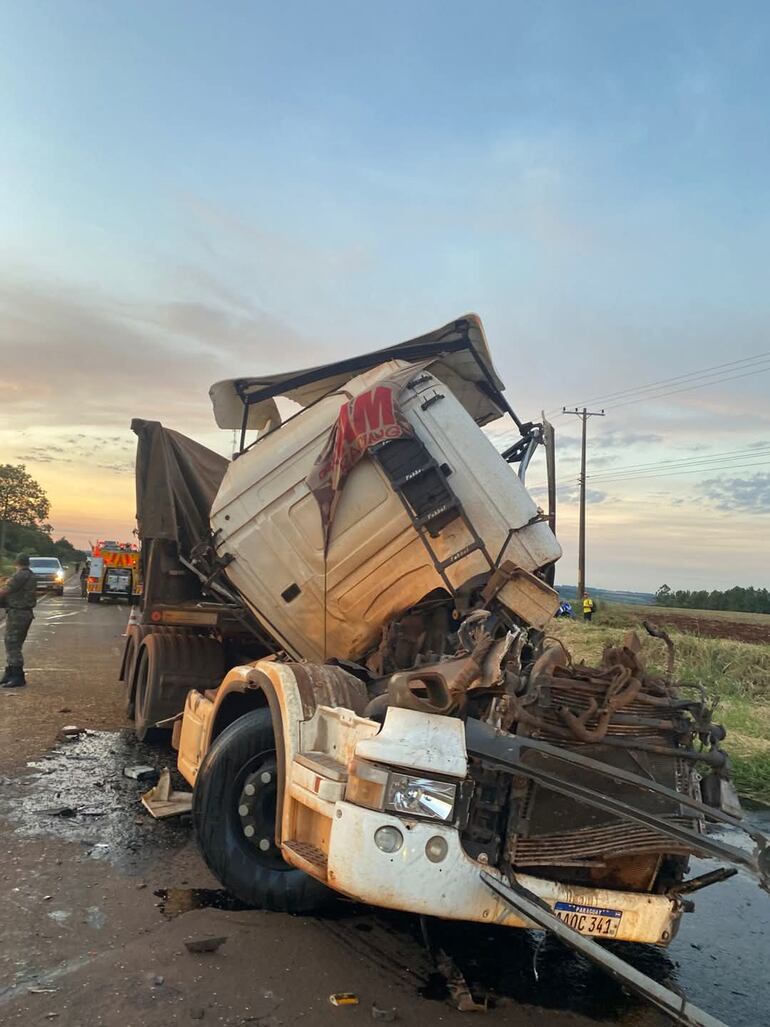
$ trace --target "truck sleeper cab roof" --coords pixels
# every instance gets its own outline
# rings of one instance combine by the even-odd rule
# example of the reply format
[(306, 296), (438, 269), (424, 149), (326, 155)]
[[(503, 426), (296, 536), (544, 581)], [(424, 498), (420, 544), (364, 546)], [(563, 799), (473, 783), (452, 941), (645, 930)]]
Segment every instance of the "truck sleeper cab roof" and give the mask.
[(220, 381), (211, 387), (210, 392), (216, 423), (221, 428), (241, 431), (241, 450), (244, 446), (246, 431), (277, 427), (282, 422), (275, 400), (277, 396), (289, 399), (305, 408), (345, 385), (348, 381), (369, 369), (395, 359), (406, 362), (429, 361), (428, 368), (449, 387), (477, 424), (481, 426), (509, 413), (520, 429), (525, 428), (503, 396), (504, 386), (493, 365), (483, 327), (477, 314), (468, 314), (430, 333), (402, 343), (343, 360), (302, 370), (258, 377), (244, 377)]

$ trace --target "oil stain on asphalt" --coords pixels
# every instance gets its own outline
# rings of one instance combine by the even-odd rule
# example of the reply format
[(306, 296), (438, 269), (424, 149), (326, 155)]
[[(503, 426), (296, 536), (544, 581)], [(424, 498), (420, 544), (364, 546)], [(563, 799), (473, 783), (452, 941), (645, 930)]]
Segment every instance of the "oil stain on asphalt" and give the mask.
[(48, 753), (28, 764), (28, 772), (5, 785), (0, 791), (0, 816), (6, 817), (18, 834), (26, 836), (46, 834), (83, 845), (91, 857), (107, 859), (125, 874), (143, 874), (159, 860), (190, 843), (190, 817), (186, 816), (163, 823), (153, 819), (140, 803), (140, 797), (149, 785), (123, 776), (124, 767), (142, 763), (157, 767), (174, 766), (174, 753), (140, 744), (130, 730), (116, 732), (88, 732), (58, 745)]

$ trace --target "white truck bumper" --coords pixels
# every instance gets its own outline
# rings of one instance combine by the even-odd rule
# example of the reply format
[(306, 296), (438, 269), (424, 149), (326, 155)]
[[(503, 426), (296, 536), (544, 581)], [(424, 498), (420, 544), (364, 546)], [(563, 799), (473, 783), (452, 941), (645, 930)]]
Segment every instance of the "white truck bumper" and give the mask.
[[(368, 904), (450, 919), (473, 921), (515, 927), (531, 926), (492, 893), (479, 877), (482, 868), (499, 877), (497, 870), (482, 866), (464, 853), (457, 830), (437, 823), (406, 819), (337, 801), (330, 833), (327, 870), (329, 886), (345, 895)], [(675, 934), (681, 912), (680, 904), (665, 896), (570, 886), (538, 877), (518, 875), (519, 882), (544, 901), (565, 921), (582, 933), (629, 941), (666, 945)], [(381, 852), (373, 838), (378, 828), (387, 825), (398, 828), (403, 837), (403, 844), (396, 853)], [(426, 842), (439, 834), (447, 842), (447, 855), (440, 863), (431, 862), (426, 855)]]

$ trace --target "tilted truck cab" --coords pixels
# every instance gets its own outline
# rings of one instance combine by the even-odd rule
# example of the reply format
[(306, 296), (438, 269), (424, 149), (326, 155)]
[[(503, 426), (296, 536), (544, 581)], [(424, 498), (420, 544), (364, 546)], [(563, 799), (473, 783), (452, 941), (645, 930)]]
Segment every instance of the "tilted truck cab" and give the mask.
[[(537, 445), (544, 441), (553, 467), (553, 436), (549, 425), (521, 422), (504, 397), (478, 317), (470, 315), (420, 338), (364, 356), (294, 373), (218, 383), (211, 391), (218, 426), (241, 431), (241, 448), (231, 463), (153, 422), (138, 422), (137, 498), (146, 586), (141, 622), (130, 629), (121, 673), (139, 733), (172, 728), (179, 769), (192, 787), (195, 831), (205, 859), (227, 889), (254, 906), (298, 912), (319, 909), (334, 894), (425, 915), (562, 931), (591, 958), (609, 964), (591, 938), (668, 944), (698, 882), (686, 880), (689, 853), (708, 853), (743, 867), (767, 884), (767, 849), (757, 835), (753, 851), (735, 849), (706, 833), (706, 819), (741, 825), (722, 737), (703, 695), (674, 685), (671, 640), (667, 674), (648, 673), (635, 634), (606, 651), (599, 667), (575, 664), (560, 645), (544, 645), (546, 625), (559, 606), (552, 571), (561, 551), (553, 534), (554, 508), (542, 512), (524, 489), (524, 473)], [(481, 428), (506, 415), (520, 435), (501, 455)], [(300, 411), (283, 421), (275, 398), (297, 402)], [(652, 998), (668, 1010), (672, 997)]]

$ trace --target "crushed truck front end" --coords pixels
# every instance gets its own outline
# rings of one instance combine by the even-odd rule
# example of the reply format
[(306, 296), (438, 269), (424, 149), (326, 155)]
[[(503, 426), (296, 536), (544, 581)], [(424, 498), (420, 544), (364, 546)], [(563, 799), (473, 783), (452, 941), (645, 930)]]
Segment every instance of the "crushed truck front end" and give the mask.
[[(330, 841), (327, 884), (346, 896), (367, 903), (428, 916), (522, 928), (531, 925), (496, 896), (484, 884), (479, 872), (487, 867), (470, 857), (462, 846), (460, 833), (456, 826), (438, 825), (368, 810), (341, 801), (337, 806)], [(666, 945), (675, 934), (682, 910), (681, 902), (667, 896), (568, 885), (541, 877), (519, 875), (518, 881), (545, 902), (557, 916), (583, 934), (613, 940)], [(385, 830), (398, 839), (398, 852), (383, 852), (378, 841)], [(493, 868), (488, 871), (503, 880), (502, 874)]]
[[(215, 768), (228, 741), (227, 728), (238, 709), (268, 710), (276, 741), (278, 789), (270, 794), (274, 811), (265, 813), (265, 790), (276, 786), (256, 773), (248, 789), (240, 782), (235, 827), (245, 853), (252, 852), (256, 865), (266, 852), (279, 853), (284, 863), (349, 899), (422, 915), (515, 927), (532, 926), (483, 882), (484, 871), (503, 883), (513, 876), (561, 920), (584, 936), (665, 946), (674, 936), (685, 905), (672, 885), (681, 881), (685, 859), (664, 869), (664, 854), (673, 847), (664, 835), (656, 837), (652, 873), (635, 829), (605, 814), (595, 837), (606, 836), (615, 858), (588, 851), (572, 816), (562, 826), (576, 835), (574, 856), (562, 855), (558, 835), (541, 840), (541, 848), (552, 850), (551, 866), (513, 866), (510, 858), (527, 827), (528, 810), (515, 798), (526, 791), (522, 777), (498, 769), (494, 780), (482, 772), (482, 760), (468, 748), (469, 725), (458, 718), (396, 707), (388, 708), (382, 724), (364, 715), (367, 703), (361, 683), (341, 668), (265, 660), (231, 670), (215, 695), (190, 692), (179, 736), (179, 769), (193, 786), (213, 746)], [(225, 871), (225, 883), (238, 893), (239, 883), (228, 876), (232, 860)], [(206, 852), (219, 876), (219, 850)]]
[[(468, 759), (461, 721), (413, 711), (392, 709), (379, 735), (369, 736), (368, 726), (350, 714), (323, 708), (316, 715), (325, 726), (318, 734), (333, 740), (329, 750), (300, 754), (291, 762), (286, 823), (315, 824), (309, 838), (289, 841), (283, 848), (285, 858), (347, 897), (375, 905), (429, 916), (514, 927), (530, 926), (482, 882), (481, 870), (505, 880), (505, 867), (494, 865), (484, 851), (469, 852), (467, 827), (485, 804), (484, 793), (467, 771)], [(674, 896), (576, 884), (531, 874), (519, 874), (518, 881), (547, 904), (556, 916), (583, 934), (600, 938), (666, 945), (675, 934), (683, 904)], [(352, 744), (340, 738), (344, 733), (367, 735), (351, 745), (355, 754), (345, 769), (334, 756)], [(311, 815), (290, 810), (293, 803), (308, 809)], [(318, 817), (327, 822), (320, 831)], [(308, 839), (318, 851), (307, 849)]]

